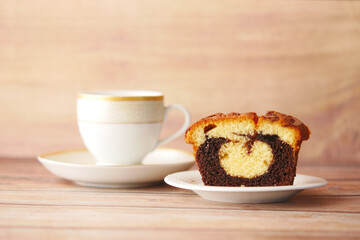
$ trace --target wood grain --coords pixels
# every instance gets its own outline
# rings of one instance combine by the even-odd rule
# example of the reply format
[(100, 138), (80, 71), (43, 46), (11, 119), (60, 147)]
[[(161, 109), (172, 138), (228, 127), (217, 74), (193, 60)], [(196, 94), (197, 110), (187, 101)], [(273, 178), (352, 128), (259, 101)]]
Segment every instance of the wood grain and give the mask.
[[(285, 202), (268, 204), (231, 204), (207, 201), (190, 191), (174, 188), (164, 184), (151, 187), (135, 189), (102, 189), (81, 187), (60, 179), (46, 171), (35, 159), (19, 159), (15, 161), (8, 159), (0, 159), (0, 217), (0, 239), (17, 239), (25, 237), (29, 239), (70, 239), (74, 238), (99, 239), (111, 239), (115, 238), (128, 239), (163, 239), (167, 238), (178, 239), (184, 238), (191, 239), (219, 239), (227, 237), (235, 238), (239, 236), (252, 239), (358, 239), (360, 235), (360, 179), (348, 169), (360, 171), (359, 166), (324, 166), (328, 170), (318, 173), (329, 178), (329, 185), (321, 188), (306, 190)], [(308, 165), (299, 169), (315, 174), (322, 166), (314, 166)], [(340, 174), (345, 177), (339, 179)]]
[(358, 239), (358, 234), (350, 232), (344, 233), (328, 232), (305, 232), (301, 231), (297, 232), (293, 231), (289, 232), (261, 231), (240, 231), (228, 230), (224, 231), (220, 234), (214, 234), (215, 231), (211, 230), (171, 230), (161, 229), (161, 231), (156, 230), (138, 229), (90, 229), (74, 228), (65, 230), (62, 228), (57, 228), (51, 227), (51, 232), (44, 235), (44, 228), (30, 228), (22, 227), (18, 228), (14, 227), (7, 227), (0, 230), (0, 237), (7, 237), (11, 236), (12, 239), (17, 239), (21, 238), (25, 235), (29, 239), (47, 239), (50, 237), (55, 240), (60, 239), (102, 239), (144, 239), (144, 236), (150, 236), (154, 239), (165, 240), (169, 239), (169, 235), (173, 240), (193, 239), (206, 240), (208, 239), (221, 240), (225, 238), (237, 238), (240, 236), (244, 239), (274, 239), (285, 240), (290, 238), (293, 239), (340, 239)]
[[(43, 152), (83, 146), (76, 125), (75, 106), (76, 92), (86, 89), (149, 89), (163, 91), (166, 95), (166, 104), (181, 103), (190, 109), (194, 120), (216, 112), (242, 112), (253, 111), (264, 113), (268, 110), (276, 110), (294, 115), (303, 120), (312, 130), (311, 141), (304, 143), (300, 155), (301, 161), (310, 162), (348, 163), (360, 161), (360, 110), (360, 23), (360, 1), (237, 1), (233, 0), (213, 1), (196, 0), (191, 2), (110, 0), (105, 1), (55, 0), (45, 1), (5, 0), (0, 2), (0, 147), (0, 156), (19, 157), (31, 157)], [(164, 136), (181, 124), (181, 116), (173, 112), (163, 131)], [(168, 146), (191, 150), (180, 137)]]
[[(191, 239), (195, 237), (200, 240), (212, 239), (219, 240), (223, 239), (224, 237), (229, 238), (237, 238), (240, 234), (242, 238), (247, 239), (279, 239), (279, 240), (292, 238), (301, 239), (322, 239), (325, 237), (328, 239), (337, 239), (341, 238), (352, 239), (357, 239), (357, 235), (350, 233), (334, 235), (334, 233), (325, 233), (321, 235), (317, 233), (291, 232), (292, 233), (280, 232), (271, 232), (263, 231), (259, 232), (245, 231), (224, 231), (222, 235), (214, 235), (213, 231), (210, 230), (206, 232), (202, 231), (166, 230), (161, 230), (163, 231), (137, 229), (133, 230), (109, 230), (95, 229), (97, 230), (89, 229), (73, 229), (66, 231), (60, 229), (52, 228), (53, 234), (49, 234), (46, 236), (56, 240), (59, 239), (69, 239), (73, 238), (96, 239), (113, 239), (117, 238), (122, 239), (144, 239), (144, 236), (152, 236), (156, 239), (163, 240), (169, 239), (169, 235), (173, 240)], [(32, 229), (22, 228), (20, 233), (18, 228), (5, 228), (3, 233), (5, 232), (9, 234), (0, 234), (0, 236), (11, 236), (15, 239), (19, 239), (25, 235), (30, 239), (47, 239), (41, 237), (43, 233), (43, 229)]]
[[(195, 229), (211, 229), (215, 231), (238, 230), (248, 230), (283, 231), (294, 230), (311, 232), (314, 231), (328, 231), (326, 230), (337, 228), (336, 232), (344, 233), (351, 232), (360, 234), (359, 226), (360, 222), (357, 214), (329, 214), (296, 212), (264, 211), (256, 213), (245, 211), (238, 211), (234, 210), (228, 211), (215, 210), (173, 209), (139, 208), (128, 209), (124, 208), (102, 207), (98, 208), (94, 207), (58, 207), (45, 206), (39, 207), (25, 206), (0, 207), (3, 214), (0, 218), (0, 223), (2, 226), (45, 227), (50, 223), (53, 227), (64, 228), (90, 228), (111, 229), (119, 227), (125, 229), (150, 229), (157, 227), (168, 230)], [(24, 218), (24, 212), (28, 217)], [(70, 217), (72, 221), (68, 221)]]

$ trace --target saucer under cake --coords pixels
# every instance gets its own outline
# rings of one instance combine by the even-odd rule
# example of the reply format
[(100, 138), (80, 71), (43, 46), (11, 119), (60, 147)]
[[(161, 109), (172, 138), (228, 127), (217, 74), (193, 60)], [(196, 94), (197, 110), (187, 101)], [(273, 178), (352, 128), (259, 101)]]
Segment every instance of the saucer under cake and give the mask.
[(76, 150), (66, 150), (38, 155), (38, 159), (43, 165), (47, 169), (52, 173), (64, 179), (70, 180), (79, 185), (91, 187), (112, 188), (130, 188), (147, 186), (156, 184), (163, 181), (165, 176), (172, 173), (189, 169), (194, 163), (194, 159), (192, 154), (185, 151), (169, 148), (158, 148), (146, 156), (140, 165), (135, 165), (100, 166), (96, 164), (96, 160), (86, 149)]
[(207, 186), (203, 184), (200, 173), (197, 169), (192, 171), (186, 171), (174, 173), (169, 175), (165, 178), (165, 182), (170, 185), (179, 188), (191, 190), (203, 198), (212, 201), (232, 203), (262, 203), (279, 202), (287, 200), (303, 190), (312, 188), (321, 187), (327, 185), (327, 181), (323, 178), (299, 174), (296, 175), (293, 185), (283, 186), (250, 187), (233, 187), (211, 186)]

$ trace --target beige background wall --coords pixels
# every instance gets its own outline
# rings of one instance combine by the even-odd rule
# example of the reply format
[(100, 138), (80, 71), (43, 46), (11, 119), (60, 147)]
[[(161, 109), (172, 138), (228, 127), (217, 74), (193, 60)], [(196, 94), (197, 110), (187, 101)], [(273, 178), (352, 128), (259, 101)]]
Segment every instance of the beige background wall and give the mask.
[[(191, 111), (194, 120), (218, 112), (241, 112), (275, 110), (291, 114), (303, 120), (312, 130), (311, 140), (304, 144), (300, 157), (303, 164), (312, 161), (335, 163), (360, 162), (360, 1), (229, 1), (168, 1), (164, 0), (134, 1), (107, 0), (103, 1), (53, 0), (45, 1), (5, 0), (0, 2), (0, 156), (32, 158), (43, 152), (83, 146), (77, 130), (75, 111), (76, 93), (80, 90), (105, 89), (147, 89), (164, 91), (166, 104), (181, 103)], [(181, 124), (182, 116), (174, 112), (165, 127), (163, 134), (167, 134)], [(191, 150), (181, 138), (167, 146)]]

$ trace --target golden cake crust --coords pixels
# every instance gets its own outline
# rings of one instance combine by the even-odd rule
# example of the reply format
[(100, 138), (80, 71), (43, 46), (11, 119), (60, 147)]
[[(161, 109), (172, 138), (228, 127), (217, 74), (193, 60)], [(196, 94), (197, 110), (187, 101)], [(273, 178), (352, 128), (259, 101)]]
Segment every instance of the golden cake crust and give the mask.
[(194, 131), (200, 127), (204, 127), (209, 125), (210, 124), (222, 121), (227, 122), (231, 122), (239, 120), (245, 120), (253, 122), (255, 126), (257, 124), (258, 118), (257, 114), (253, 112), (244, 113), (240, 113), (232, 112), (227, 114), (219, 113), (214, 114), (201, 119), (193, 124), (186, 130), (185, 135), (185, 142), (189, 144), (194, 144), (192, 137), (192, 135), (193, 131)]
[[(270, 128), (272, 134), (281, 135), (281, 129), (286, 130), (285, 132), (291, 131), (292, 135), (287, 139), (287, 143), (290, 144), (293, 149), (296, 157), (300, 149), (302, 141), (309, 139), (310, 133), (311, 133), (308, 127), (298, 119), (290, 115), (285, 114), (273, 111), (269, 111), (263, 116), (258, 116), (255, 112), (241, 113), (232, 112), (227, 114), (217, 113), (201, 119), (190, 126), (185, 133), (185, 142), (193, 145), (194, 154), (195, 154), (199, 146), (205, 139), (206, 132), (212, 130), (211, 126), (216, 126), (221, 123), (225, 125), (236, 125), (241, 122), (244, 123), (254, 131), (265, 131)], [(283, 133), (282, 137), (286, 137), (287, 133)], [(250, 133), (251, 136), (254, 132)]]
[(282, 126), (296, 129), (300, 134), (301, 138), (297, 139), (300, 141), (308, 140), (311, 133), (309, 129), (303, 122), (296, 118), (290, 115), (288, 115), (281, 113), (273, 111), (268, 111), (265, 115), (260, 117), (259, 121), (266, 121), (277, 122)]
[(308, 127), (302, 122), (298, 119), (290, 115), (288, 115), (274, 111), (269, 111), (263, 116), (258, 116), (255, 112), (241, 113), (232, 112), (227, 114), (217, 113), (201, 119), (193, 124), (186, 130), (185, 135), (185, 139), (186, 143), (191, 144), (195, 144), (192, 140), (192, 132), (199, 127), (204, 127), (210, 124), (222, 121), (230, 122), (239, 120), (243, 120), (252, 121), (256, 125), (259, 123), (266, 122), (277, 123), (284, 127), (289, 128), (293, 128), (299, 133), (299, 137), (296, 141), (303, 141), (309, 139), (310, 133), (311, 133)]

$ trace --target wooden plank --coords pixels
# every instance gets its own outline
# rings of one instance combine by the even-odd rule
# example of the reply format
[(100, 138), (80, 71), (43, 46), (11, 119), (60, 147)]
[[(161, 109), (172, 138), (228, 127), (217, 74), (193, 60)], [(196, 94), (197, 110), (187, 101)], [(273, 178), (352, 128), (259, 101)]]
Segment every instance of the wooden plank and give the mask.
[(0, 200), (0, 205), (5, 206), (17, 205), (42, 206), (57, 206), (61, 207), (65, 206), (74, 207), (88, 206), (97, 207), (105, 206), (123, 208), (139, 208), (143, 207), (150, 208), (198, 209), (208, 209), (239, 210), (260, 210), (314, 212), (354, 213), (360, 213), (360, 196), (310, 196), (302, 195), (296, 196), (285, 202), (280, 203), (258, 204), (237, 204), (214, 202), (205, 200), (198, 196), (193, 194), (139, 193), (122, 193), (76, 192), (32, 191), (25, 191), (21, 192), (15, 191), (1, 191)]
[[(19, 162), (8, 159), (1, 159), (0, 164), (0, 223), (0, 239), (17, 239), (25, 236), (29, 239), (64, 239), (73, 237), (91, 239), (134, 239), (146, 236), (151, 239), (181, 239), (187, 238), (205, 239), (236, 238), (240, 236), (253, 239), (287, 239), (291, 238), (302, 239), (358, 239), (360, 235), (360, 181), (355, 179), (357, 166), (328, 167), (320, 166), (305, 166), (305, 170), (339, 180), (330, 180), (328, 187), (304, 191), (286, 202), (270, 204), (230, 204), (207, 201), (188, 191), (171, 187), (164, 184), (147, 188), (131, 189), (102, 189), (79, 187), (50, 174), (34, 160), (19, 159)], [(341, 174), (348, 174), (348, 179)]]
[[(83, 146), (76, 125), (75, 105), (76, 93), (83, 89), (141, 88), (159, 90), (166, 93), (166, 104), (181, 103), (189, 108), (195, 120), (215, 112), (254, 111), (261, 113), (272, 109), (295, 115), (309, 125), (312, 131), (311, 141), (304, 143), (300, 156), (306, 162), (359, 162), (359, 136), (360, 104), (360, 33), (359, 29), (360, 1), (284, 1), (280, 0), (264, 1), (242, 1), (230, 0), (209, 2), (204, 0), (176, 3), (163, 0), (157, 1), (119, 1), (115, 0), (95, 1), (90, 4), (72, 0), (35, 2), (4, 0), (0, 4), (0, 109), (1, 123), (0, 156), (31, 157), (43, 152)], [(181, 118), (176, 114), (169, 121), (164, 134), (173, 131), (181, 122)], [(169, 145), (183, 149), (190, 149), (180, 137)]]
[(57, 228), (73, 228), (104, 229), (108, 228), (139, 229), (148, 229), (157, 228), (157, 230), (164, 230), (168, 229), (173, 230), (192, 229), (190, 230), (208, 229), (224, 231), (227, 230), (241, 230), (288, 231), (323, 232), (336, 229), (336, 232), (342, 233), (351, 232), (359, 234), (360, 214), (332, 213), (315, 213), (293, 212), (271, 211), (263, 211), (255, 212), (251, 211), (235, 210), (229, 211), (210, 209), (172, 209), (166, 208), (162, 209), (136, 208), (96, 207), (44, 206), (0, 206), (0, 226), (17, 227), (44, 227), (51, 226)]
[(317, 232), (311, 232), (295, 231), (289, 232), (263, 231), (251, 231), (229, 230), (224, 231), (208, 229), (206, 230), (188, 230), (184, 229), (180, 230), (154, 229), (131, 229), (133, 230), (123, 229), (119, 226), (115, 229), (108, 228), (104, 229), (72, 228), (57, 228), (49, 226), (45, 227), (32, 227), (28, 228), (24, 227), (8, 227), (0, 228), (0, 239), (20, 239), (26, 236), (26, 239), (30, 240), (47, 239), (59, 240), (68, 239), (102, 239), (104, 240), (109, 239), (113, 240), (114, 239), (148, 239), (167, 240), (170, 238), (174, 240), (193, 239), (203, 240), (212, 239), (217, 240), (230, 239), (237, 239), (240, 235), (242, 239), (276, 239), (280, 240), (295, 239), (304, 239), (308, 240), (317, 239), (358, 239), (360, 234), (351, 232), (343, 233), (339, 233), (335, 231)]

